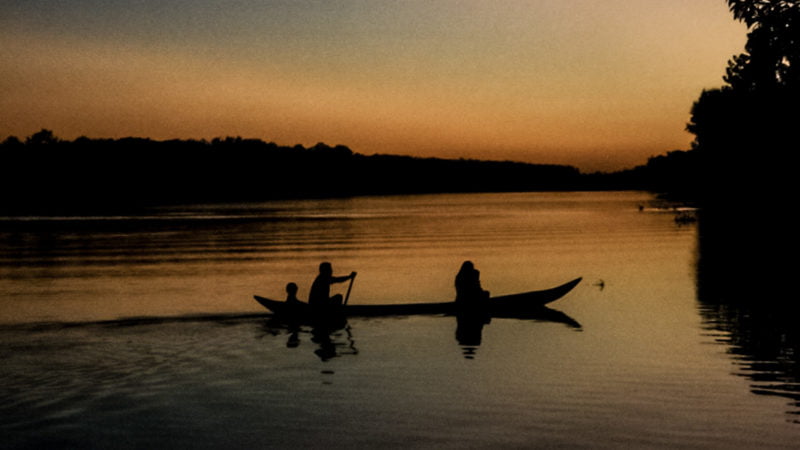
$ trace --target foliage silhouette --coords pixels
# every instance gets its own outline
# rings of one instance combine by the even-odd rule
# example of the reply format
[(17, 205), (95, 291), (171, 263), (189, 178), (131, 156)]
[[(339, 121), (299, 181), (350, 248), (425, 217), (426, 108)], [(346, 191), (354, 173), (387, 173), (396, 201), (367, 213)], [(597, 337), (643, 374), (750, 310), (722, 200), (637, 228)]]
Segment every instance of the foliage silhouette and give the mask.
[(697, 295), (700, 312), (708, 328), (722, 333), (739, 368), (736, 374), (750, 379), (752, 393), (789, 398), (788, 413), (796, 417), (800, 412), (800, 336), (797, 319), (800, 308), (791, 282), (795, 277), (793, 266), (782, 253), (798, 246), (792, 208), (795, 186), (794, 166), (790, 158), (800, 147), (800, 94), (800, 1), (752, 0), (727, 0), (735, 18), (748, 26), (746, 52), (731, 58), (724, 77), (725, 86), (703, 92), (693, 106), (687, 129), (695, 135), (694, 152), (698, 158), (698, 170), (703, 178), (698, 226), (697, 267)]
[(729, 0), (728, 4), (735, 17), (748, 25), (746, 52), (734, 57), (729, 63), (724, 79), (727, 84), (717, 89), (703, 91), (692, 107), (687, 130), (695, 135), (694, 150), (697, 154), (698, 168), (703, 180), (700, 199), (702, 207), (700, 215), (698, 269), (706, 286), (705, 291), (732, 301), (741, 298), (752, 304), (765, 304), (785, 310), (798, 308), (786, 296), (787, 286), (779, 280), (794, 278), (789, 265), (778, 256), (781, 249), (796, 247), (797, 234), (793, 226), (793, 212), (786, 206), (793, 203), (796, 184), (792, 156), (800, 147), (800, 61), (800, 1), (757, 0)]
[(762, 197), (764, 192), (786, 189), (791, 178), (789, 159), (800, 143), (797, 125), (800, 121), (800, 11), (800, 1), (727, 0), (735, 18), (746, 23), (749, 29), (745, 53), (732, 57), (723, 80), (728, 84), (720, 88), (704, 91), (693, 105), (687, 130), (695, 135), (694, 148), (701, 153), (701, 172), (714, 179), (706, 193), (707, 206), (729, 206), (730, 202), (743, 196), (750, 199)]
[(745, 23), (750, 31), (745, 48), (747, 52), (736, 56), (730, 61), (725, 80), (735, 90), (763, 90), (778, 86), (797, 86), (800, 79), (800, 37), (798, 27), (800, 27), (800, 4), (795, 0), (728, 0), (728, 4), (736, 19)]
[(275, 143), (237, 137), (216, 138), (212, 140), (180, 140), (158, 141), (146, 138), (96, 139), (81, 137), (73, 141), (59, 140), (51, 130), (43, 129), (23, 141), (13, 136), (0, 143), (0, 210), (52, 214), (129, 210), (151, 205), (193, 202), (242, 202), (284, 198), (420, 193), (552, 190), (584, 189), (585, 180), (577, 169), (569, 166), (528, 164), (498, 161), (454, 160), (385, 155), (367, 156), (355, 153), (346, 146), (329, 146), (321, 142), (309, 148), (280, 146)]

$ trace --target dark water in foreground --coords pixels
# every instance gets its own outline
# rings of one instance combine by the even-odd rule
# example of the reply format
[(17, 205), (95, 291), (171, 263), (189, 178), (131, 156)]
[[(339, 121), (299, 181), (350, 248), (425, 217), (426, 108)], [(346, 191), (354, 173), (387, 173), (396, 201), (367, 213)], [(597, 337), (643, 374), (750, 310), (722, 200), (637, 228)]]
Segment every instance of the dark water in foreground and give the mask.
[[(800, 438), (797, 363), (792, 344), (797, 334), (753, 322), (755, 313), (698, 300), (695, 263), (697, 231), (694, 223), (676, 223), (674, 211), (652, 208), (649, 195), (637, 193), (557, 193), (400, 197), (159, 210), (147, 218), (6, 218), (0, 226), (0, 448), (153, 448), (505, 447), (792, 448)], [(581, 275), (585, 282), (552, 306), (580, 323), (580, 327), (545, 321), (494, 319), (482, 329), (480, 344), (461, 345), (456, 339), (454, 318), (425, 316), (350, 320), (346, 328), (317, 335), (309, 326), (294, 331), (270, 321), (251, 298), (256, 293), (280, 298), (285, 282), (296, 281), (304, 298), (319, 260), (331, 260), (338, 273), (359, 272), (351, 299), (352, 303), (395, 303), (453, 298), (452, 279), (463, 259), (472, 259), (481, 270), (484, 287), (497, 294), (547, 288)]]

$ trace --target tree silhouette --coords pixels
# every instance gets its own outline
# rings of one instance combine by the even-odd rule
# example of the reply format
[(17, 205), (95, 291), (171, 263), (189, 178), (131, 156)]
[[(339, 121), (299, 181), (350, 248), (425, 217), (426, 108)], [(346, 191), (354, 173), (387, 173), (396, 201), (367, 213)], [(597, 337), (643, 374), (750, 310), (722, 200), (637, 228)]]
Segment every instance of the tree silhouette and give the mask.
[(52, 130), (43, 129), (26, 138), (25, 145), (47, 145), (54, 144), (58, 142), (58, 140), (55, 136)]
[(22, 145), (22, 141), (20, 141), (18, 137), (14, 136), (8, 136), (1, 144), (0, 142), (0, 147), (5, 148), (14, 148), (19, 147)]
[(348, 146), (319, 143), (308, 148), (301, 145), (290, 147), (260, 140), (237, 137), (215, 138), (211, 140), (178, 140), (157, 141), (147, 138), (93, 139), (83, 136), (72, 141), (58, 139), (51, 130), (43, 129), (25, 139), (24, 143), (12, 136), (0, 142), (0, 212), (56, 214), (121, 212), (162, 204), (213, 202), (248, 202), (283, 198), (450, 192), (469, 192), (584, 189), (584, 180), (578, 170), (569, 166), (545, 165), (490, 161), (427, 159), (404, 156), (375, 155), (367, 156), (355, 153)]
[(722, 201), (723, 191), (733, 189), (759, 190), (768, 184), (773, 191), (789, 178), (790, 157), (800, 146), (800, 134), (796, 131), (800, 118), (800, 0), (727, 0), (728, 5), (735, 18), (749, 26), (745, 52), (730, 59), (724, 78), (726, 85), (718, 89), (704, 91), (691, 109), (691, 118), (686, 129), (695, 135), (694, 147), (702, 153), (703, 173), (715, 178), (714, 184), (721, 192), (707, 192), (715, 202)]
[(779, 86), (797, 85), (800, 79), (800, 1), (728, 0), (728, 5), (735, 18), (745, 23), (749, 30), (747, 43), (745, 47), (746, 53), (734, 57), (729, 63), (724, 79), (732, 88), (749, 90), (770, 89)]
[(793, 204), (797, 183), (793, 157), (800, 146), (800, 0), (726, 0), (734, 18), (746, 24), (748, 29), (745, 52), (730, 59), (724, 78), (725, 85), (717, 89), (705, 90), (693, 105), (687, 130), (695, 135), (693, 146), (697, 153), (702, 177), (698, 270), (699, 289), (710, 293), (719, 300), (741, 298), (748, 302), (789, 306), (784, 284), (774, 280), (791, 279), (793, 267), (775, 254), (778, 249), (797, 247), (799, 236), (794, 228), (793, 210), (786, 206)]

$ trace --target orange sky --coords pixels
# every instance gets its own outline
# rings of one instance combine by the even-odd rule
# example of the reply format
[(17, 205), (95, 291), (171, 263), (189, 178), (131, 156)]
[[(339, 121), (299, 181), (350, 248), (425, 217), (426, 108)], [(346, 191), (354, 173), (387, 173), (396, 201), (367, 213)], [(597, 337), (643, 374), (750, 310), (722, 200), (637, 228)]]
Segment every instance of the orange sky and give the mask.
[(461, 0), (234, 0), (226, 3), (207, 0), (70, 0), (29, 0), (0, 5), (0, 136), (27, 136), (45, 126), (67, 140), (83, 135), (93, 137), (209, 138), (232, 135), (263, 139), (285, 145), (343, 144), (362, 154), (384, 153), (571, 164), (585, 171), (618, 169), (644, 163), (649, 156), (689, 147), (692, 136), (684, 131), (690, 107), (702, 89), (720, 86), (728, 58), (744, 49), (745, 27), (733, 20), (723, 0)]

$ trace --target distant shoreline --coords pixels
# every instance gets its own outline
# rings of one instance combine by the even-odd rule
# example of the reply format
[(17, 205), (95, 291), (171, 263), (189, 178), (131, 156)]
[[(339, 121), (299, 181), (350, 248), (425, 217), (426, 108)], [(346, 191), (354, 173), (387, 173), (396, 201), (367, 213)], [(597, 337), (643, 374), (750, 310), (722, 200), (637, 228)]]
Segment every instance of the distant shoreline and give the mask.
[(23, 141), (11, 136), (0, 144), (1, 181), (0, 186), (0, 213), (66, 214), (71, 213), (129, 211), (150, 206), (189, 203), (251, 202), (280, 199), (327, 198), (379, 195), (498, 192), (643, 190), (657, 192), (678, 191), (671, 187), (679, 177), (675, 172), (683, 169), (687, 152), (672, 152), (666, 156), (651, 158), (647, 165), (619, 172), (583, 174), (573, 166), (484, 160), (427, 158), (392, 155), (362, 155), (345, 146), (330, 146), (320, 143), (308, 148), (299, 145), (290, 147), (264, 141), (237, 137), (217, 138), (211, 141), (185, 140), (158, 141), (146, 138), (94, 139), (82, 137), (72, 141), (59, 140), (48, 130), (44, 129)]

